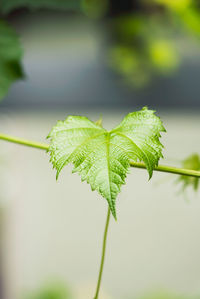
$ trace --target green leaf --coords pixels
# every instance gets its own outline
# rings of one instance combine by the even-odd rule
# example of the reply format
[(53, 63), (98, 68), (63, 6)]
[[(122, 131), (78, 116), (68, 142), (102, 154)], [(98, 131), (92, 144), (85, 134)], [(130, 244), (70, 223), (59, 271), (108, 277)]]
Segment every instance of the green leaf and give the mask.
[[(200, 171), (200, 156), (197, 154), (193, 154), (191, 155), (182, 161), (182, 167), (186, 169), (188, 169)], [(195, 177), (185, 176), (183, 175), (179, 177), (178, 182), (180, 182), (182, 185), (182, 191), (185, 191), (186, 188), (190, 186), (192, 186), (195, 191), (197, 191), (199, 186), (200, 179)]]
[(25, 7), (31, 9), (38, 9), (43, 8), (64, 10), (66, 9), (79, 10), (81, 1), (79, 0), (1, 0), (0, 3), (0, 9), (4, 14), (8, 13), (17, 8)]
[(119, 125), (111, 131), (107, 131), (97, 124), (82, 116), (70, 116), (64, 121), (59, 121), (53, 128), (48, 137), (51, 139), (49, 150), (51, 156), (50, 160), (57, 171), (57, 177), (64, 166), (71, 162), (74, 164), (73, 172), (78, 172), (81, 176), (82, 181), (87, 181), (91, 186), (92, 190), (97, 190), (103, 197), (107, 199), (112, 214), (116, 219), (116, 213), (115, 204), (116, 198), (121, 189), (121, 185), (125, 184), (125, 180), (130, 164), (130, 160), (144, 162), (151, 178), (154, 167), (158, 165), (159, 158), (162, 157), (162, 145), (159, 140), (160, 132), (165, 130), (160, 119), (156, 116), (152, 110), (148, 110), (146, 107), (139, 111), (128, 114)]
[(18, 38), (18, 36), (11, 27), (7, 25), (4, 21), (0, 20), (0, 99), (2, 99), (5, 95), (7, 93), (8, 89), (13, 82), (24, 77), (24, 76), (20, 61), (22, 57), (23, 52), (21, 48), (20, 42)]

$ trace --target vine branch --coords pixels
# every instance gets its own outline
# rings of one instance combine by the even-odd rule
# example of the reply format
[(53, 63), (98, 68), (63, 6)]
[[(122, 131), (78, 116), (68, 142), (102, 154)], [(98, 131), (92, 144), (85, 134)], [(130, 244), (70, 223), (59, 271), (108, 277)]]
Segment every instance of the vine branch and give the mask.
[(28, 140), (20, 138), (17, 137), (4, 134), (1, 134), (0, 132), (0, 139), (10, 142), (19, 144), (35, 148), (44, 150), (48, 150), (49, 146), (48, 144), (41, 143)]
[[(42, 143), (37, 142), (24, 139), (0, 133), (0, 140), (4, 140), (10, 142), (27, 146), (43, 150), (48, 150), (49, 146), (48, 144)], [(160, 165), (154, 168), (155, 171), (170, 173), (180, 175), (190, 176), (200, 178), (200, 171), (193, 170), (189, 169), (179, 168), (171, 166)], [(146, 169), (146, 167), (144, 163), (140, 162), (135, 162), (131, 161), (130, 164), (131, 167)]]
[[(154, 171), (165, 172), (180, 175), (190, 176), (200, 178), (200, 171), (199, 171), (188, 169), (173, 167), (174, 166), (159, 165), (154, 168)], [(140, 162), (132, 162), (131, 160), (130, 165), (133, 167), (146, 169), (146, 167), (144, 163)]]

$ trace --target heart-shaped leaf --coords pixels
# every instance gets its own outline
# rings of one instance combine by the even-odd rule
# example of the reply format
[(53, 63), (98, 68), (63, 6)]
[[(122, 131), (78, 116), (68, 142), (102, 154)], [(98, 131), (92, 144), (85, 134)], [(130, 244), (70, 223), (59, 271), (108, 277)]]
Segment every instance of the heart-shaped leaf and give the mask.
[(51, 140), (49, 151), (51, 155), (50, 161), (57, 170), (57, 177), (64, 166), (71, 162), (74, 164), (73, 172), (77, 172), (81, 175), (82, 181), (86, 180), (91, 186), (92, 190), (97, 190), (103, 197), (107, 199), (112, 214), (116, 219), (116, 211), (115, 204), (116, 198), (121, 189), (121, 185), (125, 183), (125, 179), (130, 165), (130, 161), (143, 161), (145, 164), (151, 178), (154, 167), (158, 165), (159, 158), (162, 157), (162, 145), (159, 140), (160, 132), (165, 130), (159, 117), (156, 116), (153, 111), (145, 107), (140, 111), (128, 114), (118, 126), (111, 131), (107, 131), (99, 125), (82, 116), (70, 116), (64, 121), (59, 121), (48, 136)]

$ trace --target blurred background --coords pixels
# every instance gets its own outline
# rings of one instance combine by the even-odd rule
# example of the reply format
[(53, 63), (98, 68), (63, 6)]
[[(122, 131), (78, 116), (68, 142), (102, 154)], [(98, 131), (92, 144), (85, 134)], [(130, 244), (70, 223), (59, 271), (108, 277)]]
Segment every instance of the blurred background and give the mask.
[[(168, 134), (163, 134), (162, 142), (165, 146), (163, 164), (181, 166), (186, 158), (194, 153), (188, 167), (200, 169), (200, 163), (197, 157), (200, 153), (200, 0), (117, 0), (0, 0), (0, 132), (42, 142), (58, 119), (65, 119), (69, 114), (84, 115), (95, 121), (102, 115), (104, 128), (110, 129), (119, 123), (126, 113), (140, 109), (144, 106), (154, 109), (162, 119)], [(66, 167), (57, 183), (46, 152), (0, 141), (0, 299), (93, 299), (100, 259), (103, 229), (106, 215), (106, 202), (85, 183), (81, 184), (78, 175), (71, 175), (71, 167)], [(149, 182), (147, 172), (132, 168), (126, 184), (117, 200), (118, 221), (111, 220), (101, 299), (183, 299), (200, 298), (200, 216), (200, 194), (192, 189), (194, 181), (186, 183), (187, 188), (182, 191), (184, 182), (172, 175), (156, 173)]]

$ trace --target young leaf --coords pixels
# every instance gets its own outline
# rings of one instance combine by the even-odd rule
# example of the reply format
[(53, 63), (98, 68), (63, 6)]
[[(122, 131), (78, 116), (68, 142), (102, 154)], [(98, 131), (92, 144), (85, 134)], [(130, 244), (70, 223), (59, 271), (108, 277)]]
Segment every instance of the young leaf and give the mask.
[(165, 130), (160, 119), (153, 112), (145, 107), (140, 111), (128, 114), (118, 126), (111, 131), (107, 131), (97, 124), (85, 117), (77, 116), (70, 116), (64, 121), (59, 121), (53, 128), (48, 137), (51, 139), (49, 150), (51, 156), (50, 160), (57, 171), (57, 177), (64, 166), (71, 162), (74, 164), (73, 172), (78, 172), (81, 176), (82, 181), (86, 180), (91, 186), (92, 190), (97, 190), (103, 197), (107, 199), (112, 214), (116, 219), (116, 213), (115, 204), (116, 198), (121, 189), (121, 185), (125, 184), (125, 180), (130, 164), (130, 160), (144, 162), (151, 178), (154, 167), (158, 165), (159, 158), (162, 157), (162, 145), (159, 140), (160, 132)]
[[(182, 164), (183, 168), (188, 169), (200, 171), (200, 156), (197, 154), (192, 154), (184, 160), (183, 159)], [(192, 186), (195, 192), (196, 190), (197, 192), (199, 185), (199, 183), (200, 179), (196, 177), (185, 176), (183, 175), (179, 177), (178, 182), (180, 182), (182, 185), (182, 191), (185, 191), (186, 188), (190, 186)]]

